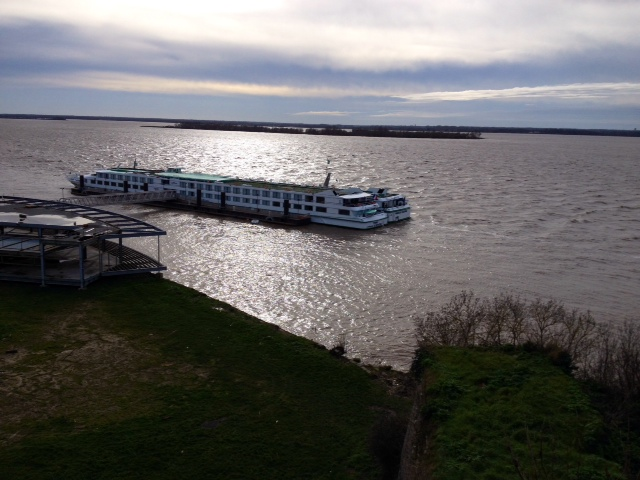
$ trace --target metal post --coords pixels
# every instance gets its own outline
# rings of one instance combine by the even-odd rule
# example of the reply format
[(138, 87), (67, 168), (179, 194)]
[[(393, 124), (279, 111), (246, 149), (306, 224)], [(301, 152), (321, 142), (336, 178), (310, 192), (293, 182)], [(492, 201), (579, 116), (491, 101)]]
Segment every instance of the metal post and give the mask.
[(39, 236), (41, 264), (41, 286), (46, 286), (45, 277), (45, 256), (44, 239), (40, 236)]
[(85, 288), (84, 275), (84, 255), (83, 248), (84, 248), (82, 243), (80, 243), (79, 248), (79, 262), (80, 284), (80, 289), (84, 289)]
[(104, 248), (104, 240), (100, 239), (97, 244), (98, 252), (99, 271), (99, 275), (101, 278), (103, 271), (103, 253), (102, 248)]

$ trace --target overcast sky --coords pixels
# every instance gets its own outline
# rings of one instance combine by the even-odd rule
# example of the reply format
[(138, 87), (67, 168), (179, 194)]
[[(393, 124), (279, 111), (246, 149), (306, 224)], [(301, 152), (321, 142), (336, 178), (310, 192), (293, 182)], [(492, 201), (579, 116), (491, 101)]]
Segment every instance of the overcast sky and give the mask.
[(0, 113), (68, 114), (345, 124), (513, 126), (640, 129), (640, 0), (154, 0), (0, 0)]

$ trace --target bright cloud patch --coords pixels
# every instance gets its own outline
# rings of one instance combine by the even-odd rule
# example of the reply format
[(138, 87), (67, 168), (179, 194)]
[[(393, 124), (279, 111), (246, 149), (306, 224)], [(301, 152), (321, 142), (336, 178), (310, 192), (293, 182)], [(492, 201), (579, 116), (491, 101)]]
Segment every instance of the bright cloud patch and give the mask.
[(302, 88), (296, 87), (258, 84), (209, 81), (197, 81), (119, 73), (105, 72), (77, 72), (67, 75), (50, 75), (45, 78), (21, 79), (19, 83), (30, 83), (50, 87), (76, 88), (143, 93), (200, 95), (224, 95), (292, 97), (320, 97), (331, 98), (345, 95), (344, 91), (328, 88)]
[(332, 111), (311, 111), (307, 112), (300, 112), (292, 114), (293, 115), (308, 116), (346, 116), (351, 114), (355, 112)]
[[(327, 98), (366, 97), (396, 99), (413, 103), (456, 102), (467, 102), (483, 100), (539, 100), (550, 99), (576, 101), (592, 100), (614, 104), (625, 102), (629, 104), (640, 104), (640, 83), (604, 83), (527, 87), (517, 87), (506, 89), (486, 90), (442, 91), (410, 94), (399, 94), (388, 89), (356, 88), (302, 87), (286, 85), (272, 85), (253, 83), (189, 80), (111, 72), (89, 71), (70, 74), (57, 74), (44, 77), (24, 78), (16, 80), (21, 84), (34, 84), (49, 87), (76, 88), (143, 93), (215, 96), (255, 96), (301, 98)], [(332, 116), (346, 116), (354, 113), (349, 111), (314, 110), (292, 114), (295, 115)], [(384, 116), (396, 115), (385, 113)]]
[(445, 91), (395, 96), (406, 100), (418, 103), (450, 101), (498, 100), (521, 99), (553, 99), (576, 100), (597, 100), (610, 99), (618, 97), (633, 98), (640, 98), (640, 83), (597, 83), (593, 84), (578, 84), (554, 86), (524, 87), (517, 87), (508, 89), (488, 90)]

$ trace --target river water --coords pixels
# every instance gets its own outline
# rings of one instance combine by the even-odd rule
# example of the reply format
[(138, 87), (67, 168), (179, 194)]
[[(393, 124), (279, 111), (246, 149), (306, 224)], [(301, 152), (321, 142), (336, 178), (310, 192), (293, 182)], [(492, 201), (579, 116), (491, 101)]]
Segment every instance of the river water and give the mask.
[[(480, 296), (492, 296), (507, 291), (529, 298), (558, 299), (568, 307), (591, 311), (599, 322), (640, 318), (640, 138), (488, 134), (481, 140), (355, 138), (143, 128), (136, 122), (0, 120), (0, 194), (49, 199), (70, 195), (65, 175), (72, 171), (91, 173), (97, 168), (134, 164), (151, 169), (179, 165), (190, 171), (309, 184), (323, 183), (328, 159), (335, 182), (341, 186), (389, 187), (408, 196), (413, 207), (412, 220), (365, 232), (315, 225), (295, 229), (141, 206), (114, 206), (109, 209), (144, 220), (168, 231), (162, 241), (162, 261), (169, 267), (166, 276), (294, 333), (330, 346), (344, 335), (349, 356), (402, 369), (408, 366), (414, 349), (413, 317), (438, 308), (461, 290), (471, 290)], [(156, 244), (138, 240), (134, 247), (154, 253)]]

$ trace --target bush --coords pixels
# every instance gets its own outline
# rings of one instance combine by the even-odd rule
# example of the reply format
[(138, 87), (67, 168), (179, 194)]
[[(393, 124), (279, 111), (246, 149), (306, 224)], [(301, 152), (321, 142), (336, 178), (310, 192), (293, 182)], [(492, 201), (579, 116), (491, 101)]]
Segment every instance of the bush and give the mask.
[[(558, 301), (537, 299), (528, 302), (515, 295), (505, 293), (490, 299), (479, 299), (471, 292), (462, 291), (438, 310), (428, 312), (415, 320), (418, 349), (412, 365), (412, 372), (419, 376), (429, 364), (429, 349), (435, 346), (469, 347), (474, 346), (496, 348), (502, 351), (520, 348), (525, 352), (545, 354), (552, 363), (568, 374), (576, 376), (592, 388), (592, 397), (598, 401), (611, 432), (619, 432), (609, 436), (616, 459), (625, 466), (625, 473), (631, 478), (640, 478), (640, 448), (634, 446), (640, 442), (640, 328), (637, 322), (626, 321), (619, 325), (597, 323), (588, 311), (568, 310)], [(444, 413), (445, 409), (439, 409), (433, 404), (430, 414)]]

